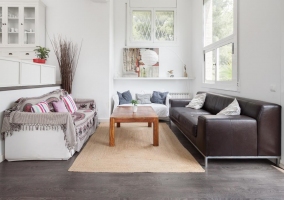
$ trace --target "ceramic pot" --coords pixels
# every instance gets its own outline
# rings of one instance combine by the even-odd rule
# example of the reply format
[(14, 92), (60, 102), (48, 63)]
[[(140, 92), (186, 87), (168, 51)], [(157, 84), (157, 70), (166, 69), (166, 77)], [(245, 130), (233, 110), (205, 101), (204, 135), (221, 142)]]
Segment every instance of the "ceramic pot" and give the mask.
[(38, 63), (45, 64), (46, 60), (44, 59), (33, 59), (34, 64), (35, 63)]

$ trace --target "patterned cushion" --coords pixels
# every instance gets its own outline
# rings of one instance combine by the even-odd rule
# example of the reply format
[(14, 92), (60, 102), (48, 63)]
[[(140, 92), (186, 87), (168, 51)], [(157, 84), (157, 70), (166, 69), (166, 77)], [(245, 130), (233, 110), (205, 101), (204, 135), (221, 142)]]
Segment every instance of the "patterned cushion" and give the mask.
[(67, 110), (63, 101), (59, 101), (57, 102), (52, 102), (55, 112), (68, 112), (68, 110)]
[(129, 90), (127, 91), (122, 93), (118, 92), (117, 92), (119, 99), (119, 105), (126, 104), (127, 104), (131, 103), (132, 99), (132, 96)]
[(70, 113), (73, 113), (78, 110), (75, 103), (73, 99), (70, 95), (66, 95), (66, 96), (61, 99), (64, 101), (64, 102), (67, 109)]
[(136, 98), (138, 102), (138, 104), (151, 104), (150, 97), (151, 99), (151, 94), (136, 94)]
[(203, 94), (197, 94), (186, 107), (192, 108), (195, 109), (199, 109), (203, 107), (206, 97), (206, 93), (201, 93)]
[(241, 109), (238, 103), (237, 99), (233, 99), (235, 100), (225, 108), (218, 113), (216, 114), (219, 115), (240, 115), (241, 111)]
[(150, 100), (151, 100), (152, 103), (163, 104), (165, 104), (167, 95), (168, 95), (168, 92), (162, 92), (154, 91), (152, 96)]
[(37, 104), (32, 106), (31, 111), (34, 113), (46, 113), (50, 112), (49, 107), (48, 109), (48, 104), (45, 102), (41, 102)]
[(62, 98), (60, 97), (67, 95), (67, 92), (62, 89), (57, 89), (57, 90), (50, 92), (41, 96), (35, 97), (22, 98), (18, 100), (17, 109), (18, 110), (26, 112), (31, 112), (31, 106), (36, 104), (40, 102), (46, 102), (49, 104), (49, 108), (51, 112), (53, 109), (52, 103), (50, 103), (54, 101), (58, 101)]

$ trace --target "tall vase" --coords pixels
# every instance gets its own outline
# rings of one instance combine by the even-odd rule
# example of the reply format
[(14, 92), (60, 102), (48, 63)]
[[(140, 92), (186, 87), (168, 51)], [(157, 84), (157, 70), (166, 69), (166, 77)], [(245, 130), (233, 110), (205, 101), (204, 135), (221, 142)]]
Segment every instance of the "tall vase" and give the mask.
[(133, 107), (133, 113), (136, 113), (138, 108), (137, 104), (136, 106), (135, 104)]

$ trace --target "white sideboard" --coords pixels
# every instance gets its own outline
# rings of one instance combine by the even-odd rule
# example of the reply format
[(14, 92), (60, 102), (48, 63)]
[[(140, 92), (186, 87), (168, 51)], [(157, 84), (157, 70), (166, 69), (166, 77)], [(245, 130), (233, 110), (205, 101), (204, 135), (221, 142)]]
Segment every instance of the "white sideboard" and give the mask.
[(37, 85), (56, 84), (56, 67), (51, 65), (39, 64), (25, 61), (12, 59), (2, 58), (0, 56), (0, 87), (4, 87), (17, 86)]

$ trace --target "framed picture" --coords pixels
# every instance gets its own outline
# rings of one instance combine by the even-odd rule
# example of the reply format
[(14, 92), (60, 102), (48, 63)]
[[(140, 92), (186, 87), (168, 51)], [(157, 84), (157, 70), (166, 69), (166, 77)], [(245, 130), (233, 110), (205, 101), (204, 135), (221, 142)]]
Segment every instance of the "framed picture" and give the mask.
[(143, 78), (152, 77), (159, 77), (159, 48), (124, 48), (123, 51), (123, 77), (139, 77)]

